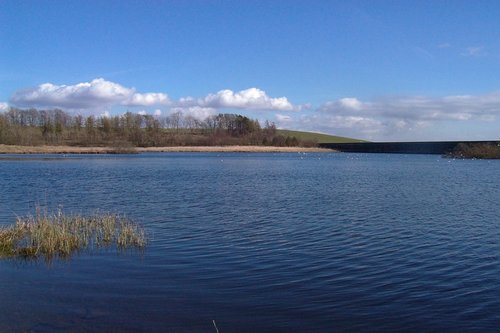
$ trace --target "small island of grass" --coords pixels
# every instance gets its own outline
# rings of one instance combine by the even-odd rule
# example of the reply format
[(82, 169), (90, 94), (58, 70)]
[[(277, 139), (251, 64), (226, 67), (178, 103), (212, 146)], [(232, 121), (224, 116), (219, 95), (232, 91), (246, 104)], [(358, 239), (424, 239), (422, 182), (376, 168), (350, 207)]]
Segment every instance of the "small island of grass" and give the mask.
[(60, 211), (55, 214), (40, 214), (18, 217), (14, 225), (6, 227), (0, 227), (0, 258), (44, 258), (48, 260), (55, 258), (67, 258), (74, 254), (84, 250), (114, 246), (119, 249), (137, 248), (142, 249), (146, 243), (144, 233), (141, 227), (126, 218), (118, 215), (98, 212), (91, 216), (67, 215)]
[(448, 157), (456, 158), (473, 159), (500, 159), (500, 147), (498, 144), (488, 143), (460, 143), (452, 152), (448, 153)]

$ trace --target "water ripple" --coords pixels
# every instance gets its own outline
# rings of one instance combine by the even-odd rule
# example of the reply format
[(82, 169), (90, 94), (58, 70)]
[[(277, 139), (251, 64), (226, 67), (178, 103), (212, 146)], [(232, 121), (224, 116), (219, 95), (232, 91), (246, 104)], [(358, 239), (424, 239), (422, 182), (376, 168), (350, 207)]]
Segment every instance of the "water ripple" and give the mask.
[[(93, 157), (43, 163), (35, 160), (0, 161), (0, 223), (5, 224), (40, 203), (50, 207), (64, 206), (66, 210), (89, 211), (100, 208), (122, 212), (143, 224), (150, 237), (149, 247), (141, 258), (107, 253), (80, 256), (71, 263), (49, 268), (37, 266), (18, 266), (11, 262), (0, 262), (0, 303), (5, 310), (0, 315), (0, 331), (19, 331), (60, 329), (74, 331), (110, 330), (201, 332), (213, 331), (212, 319), (222, 331), (252, 332), (257, 331), (352, 332), (393, 331), (494, 331), (500, 324), (500, 251), (500, 236), (498, 199), (500, 195), (499, 164), (479, 161), (443, 161), (433, 156), (342, 154), (309, 155), (285, 154), (223, 154), (224, 164), (217, 154), (140, 155), (117, 159)], [(20, 312), (30, 314), (12, 324)], [(33, 299), (45, 300), (39, 309)]]

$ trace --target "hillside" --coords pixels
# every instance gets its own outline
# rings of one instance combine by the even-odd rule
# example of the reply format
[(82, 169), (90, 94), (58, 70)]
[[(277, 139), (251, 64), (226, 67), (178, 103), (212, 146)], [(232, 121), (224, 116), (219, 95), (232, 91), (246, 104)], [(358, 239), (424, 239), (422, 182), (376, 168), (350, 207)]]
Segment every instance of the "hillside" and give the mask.
[(310, 140), (315, 141), (318, 143), (346, 143), (363, 142), (367, 142), (365, 141), (351, 138), (336, 136), (325, 134), (310, 132), (296, 131), (290, 130), (278, 129), (276, 133), (285, 136), (295, 137), (300, 140)]
[(142, 147), (190, 146), (230, 146), (239, 145), (291, 147), (312, 147), (322, 143), (343, 143), (360, 142), (360, 140), (317, 133), (283, 130), (277, 130), (274, 123), (266, 122), (263, 128), (257, 120), (236, 114), (221, 114), (209, 116), (203, 120), (195, 119), (178, 112), (164, 117), (136, 114), (129, 112), (121, 115), (111, 116), (87, 116), (75, 115), (58, 109), (50, 110), (23, 109), (9, 108), (8, 112), (0, 112), (0, 144), (28, 146), (42, 146), (117, 147), (123, 148)]

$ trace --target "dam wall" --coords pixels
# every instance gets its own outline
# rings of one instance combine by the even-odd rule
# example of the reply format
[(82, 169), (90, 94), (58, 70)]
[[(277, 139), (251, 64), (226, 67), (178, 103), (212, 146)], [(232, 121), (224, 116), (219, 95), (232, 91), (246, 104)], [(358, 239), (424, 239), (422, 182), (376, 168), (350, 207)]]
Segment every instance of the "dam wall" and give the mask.
[(344, 152), (369, 153), (388, 153), (411, 154), (445, 154), (451, 152), (459, 144), (491, 144), (500, 145), (500, 141), (436, 141), (434, 142), (384, 142), (350, 143), (320, 143), (319, 146), (323, 148), (328, 148)]

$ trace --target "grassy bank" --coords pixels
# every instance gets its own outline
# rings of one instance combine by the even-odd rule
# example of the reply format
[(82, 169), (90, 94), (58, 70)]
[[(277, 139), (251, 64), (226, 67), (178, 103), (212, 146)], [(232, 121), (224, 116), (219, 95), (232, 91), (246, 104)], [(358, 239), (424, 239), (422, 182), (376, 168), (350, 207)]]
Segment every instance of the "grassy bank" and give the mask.
[(255, 146), (244, 146), (240, 145), (222, 146), (184, 146), (162, 147), (146, 147), (130, 148), (126, 150), (122, 150), (111, 147), (84, 147), (62, 146), (30, 146), (8, 145), (0, 144), (0, 154), (101, 154), (132, 153), (155, 152), (332, 152), (332, 149), (316, 148), (294, 147)]
[(143, 230), (126, 218), (113, 214), (96, 212), (93, 216), (67, 215), (60, 211), (54, 214), (37, 214), (24, 217), (18, 217), (14, 225), (7, 227), (0, 227), (0, 258), (10, 258), (14, 257), (27, 258), (37, 258), (42, 257), (48, 260), (55, 258), (67, 258), (76, 253), (85, 250), (92, 250), (97, 248), (115, 246), (120, 249), (135, 248), (143, 248), (146, 242)]
[(288, 137), (295, 137), (301, 140), (308, 141), (312, 141), (318, 143), (349, 143), (366, 142), (366, 141), (345, 137), (331, 135), (319, 133), (298, 131), (286, 130), (282, 129), (278, 129), (277, 132), (279, 134)]

